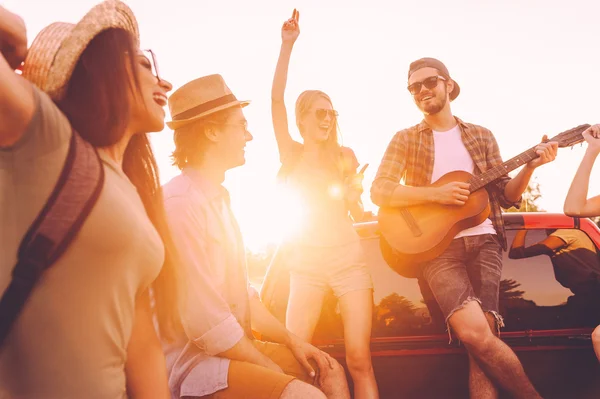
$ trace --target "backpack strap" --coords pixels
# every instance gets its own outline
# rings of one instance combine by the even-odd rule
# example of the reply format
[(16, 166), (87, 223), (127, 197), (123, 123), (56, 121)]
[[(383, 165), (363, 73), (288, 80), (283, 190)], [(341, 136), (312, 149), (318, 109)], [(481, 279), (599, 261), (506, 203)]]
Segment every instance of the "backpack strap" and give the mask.
[(73, 130), (65, 163), (58, 180), (48, 200), (22, 240), (18, 252), (17, 263), (12, 272), (12, 279), (0, 301), (0, 347), (4, 341), (42, 273), (51, 266), (65, 251), (76, 235), (98, 199), (104, 180), (104, 170), (100, 159), (94, 147), (83, 139)]

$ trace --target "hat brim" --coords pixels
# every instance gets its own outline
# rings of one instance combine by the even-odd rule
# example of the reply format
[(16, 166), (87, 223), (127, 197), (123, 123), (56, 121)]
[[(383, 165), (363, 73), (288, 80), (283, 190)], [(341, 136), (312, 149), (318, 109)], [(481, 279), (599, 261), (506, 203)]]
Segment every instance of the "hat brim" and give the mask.
[(136, 45), (139, 45), (139, 31), (137, 21), (131, 9), (123, 2), (116, 0), (107, 0), (93, 7), (74, 27), (71, 33), (62, 43), (54, 58), (54, 63), (50, 69), (45, 91), (54, 99), (62, 99), (74, 69), (82, 53), (93, 39), (100, 33), (108, 29), (123, 29), (131, 33), (136, 41)]
[(250, 101), (241, 101), (238, 100), (216, 107), (187, 119), (178, 120), (174, 121), (174, 120), (166, 122), (167, 125), (170, 129), (175, 130), (183, 126), (202, 118), (220, 111), (230, 108), (234, 107), (239, 106), (243, 108), (250, 104)]
[(460, 93), (460, 87), (457, 82), (453, 79), (452, 80), (454, 83), (454, 88), (450, 94), (449, 96), (451, 101), (452, 101), (457, 98)]

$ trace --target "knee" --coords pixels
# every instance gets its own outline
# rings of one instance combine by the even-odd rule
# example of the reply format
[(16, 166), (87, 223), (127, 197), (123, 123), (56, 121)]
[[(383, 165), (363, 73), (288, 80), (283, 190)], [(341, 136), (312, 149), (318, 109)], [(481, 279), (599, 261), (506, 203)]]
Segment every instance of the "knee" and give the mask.
[(458, 339), (468, 347), (482, 347), (488, 344), (490, 340), (496, 338), (490, 327), (485, 319), (482, 320), (465, 322), (459, 325), (453, 326), (454, 331)]
[(334, 384), (340, 382), (346, 383), (346, 373), (344, 368), (338, 361), (334, 359), (333, 362), (332, 367), (328, 368), (324, 376), (328, 380)]
[(370, 354), (368, 350), (362, 351), (353, 351), (347, 352), (346, 357), (346, 362), (349, 370), (351, 374), (355, 374), (370, 373), (372, 370), (372, 365), (371, 358)]
[(299, 399), (304, 398), (325, 399), (327, 398), (323, 392), (317, 388), (309, 384), (303, 382), (299, 380), (292, 380), (286, 387), (283, 391), (280, 397), (282, 399)]
[(591, 337), (592, 339), (593, 345), (596, 347), (600, 347), (600, 326), (598, 326), (592, 333)]

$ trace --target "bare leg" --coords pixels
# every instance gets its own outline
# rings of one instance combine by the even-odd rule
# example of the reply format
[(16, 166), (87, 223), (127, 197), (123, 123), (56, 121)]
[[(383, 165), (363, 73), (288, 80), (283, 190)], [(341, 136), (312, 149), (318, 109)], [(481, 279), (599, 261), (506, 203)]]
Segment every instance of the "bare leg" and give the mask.
[(593, 331), (592, 336), (593, 347), (599, 362), (600, 360), (600, 326), (599, 326)]
[[(469, 384), (470, 398), (472, 399), (476, 398), (481, 399), (497, 399), (499, 395), (498, 391), (492, 382), (482, 370), (471, 354), (469, 354)], [(497, 331), (496, 320), (492, 314), (486, 313), (485, 315), (491, 330), (497, 336)]]
[(449, 319), (449, 323), (459, 339), (464, 343), (468, 351), (476, 360), (484, 372), (497, 384), (517, 398), (529, 399), (536, 398), (541, 398), (529, 380), (517, 356), (509, 347), (493, 334), (489, 327), (487, 320), (478, 302), (472, 300), (462, 308), (453, 313)]
[(353, 379), (354, 385), (354, 399), (371, 399), (379, 397), (377, 384), (375, 378), (371, 360), (370, 346), (370, 342), (372, 322), (373, 294), (371, 289), (348, 292), (339, 298), (341, 312), (344, 328), (344, 337), (346, 352), (346, 359), (349, 371)]
[(286, 328), (300, 338), (308, 342), (311, 342), (315, 328), (319, 320), (324, 299), (325, 292), (318, 287), (313, 287), (306, 285), (295, 285), (292, 281), (288, 303), (286, 317)]
[(317, 385), (329, 399), (350, 399), (350, 394), (347, 382), (345, 370), (336, 360), (333, 369), (329, 369), (323, 370), (319, 378)]
[(302, 399), (306, 398), (317, 399), (327, 399), (324, 393), (317, 388), (309, 384), (303, 382), (299, 380), (292, 380), (286, 387), (281, 394), (280, 399)]

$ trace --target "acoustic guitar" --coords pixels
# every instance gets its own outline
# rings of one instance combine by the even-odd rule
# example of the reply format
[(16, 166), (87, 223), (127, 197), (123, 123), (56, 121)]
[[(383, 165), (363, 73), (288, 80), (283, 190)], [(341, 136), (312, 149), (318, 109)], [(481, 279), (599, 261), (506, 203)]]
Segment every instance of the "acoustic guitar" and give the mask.
[[(464, 171), (454, 171), (444, 175), (429, 186), (436, 187), (452, 182), (465, 182), (470, 184), (470, 196), (464, 205), (447, 205), (431, 203), (407, 207), (381, 207), (378, 214), (378, 223), (381, 234), (380, 246), (384, 260), (395, 271), (405, 277), (413, 278), (418, 277), (422, 263), (438, 257), (447, 248), (458, 233), (465, 229), (476, 226), (483, 222), (490, 214), (489, 198), (485, 187), (508, 173), (538, 157), (534, 146), (519, 155), (476, 176)], [(581, 133), (591, 125), (584, 124), (561, 133), (549, 140), (558, 142), (559, 147), (568, 147), (584, 141)]]

